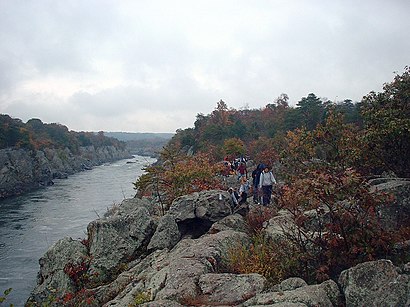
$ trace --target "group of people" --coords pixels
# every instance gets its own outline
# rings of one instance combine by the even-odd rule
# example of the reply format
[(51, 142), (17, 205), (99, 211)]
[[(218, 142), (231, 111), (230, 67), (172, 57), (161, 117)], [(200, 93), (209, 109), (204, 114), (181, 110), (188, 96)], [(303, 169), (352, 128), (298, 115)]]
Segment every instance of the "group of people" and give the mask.
[(244, 157), (236, 158), (231, 161), (230, 162), (229, 157), (225, 157), (224, 162), (224, 168), (222, 172), (222, 175), (227, 177), (234, 174), (239, 174), (239, 176), (243, 176), (243, 175), (247, 176), (246, 161), (248, 160)]
[(277, 182), (271, 170), (268, 166), (263, 164), (259, 164), (252, 173), (252, 190), (248, 182), (246, 165), (247, 164), (243, 163), (243, 169), (237, 171), (240, 184), (238, 193), (234, 188), (229, 188), (228, 191), (230, 193), (234, 206), (240, 205), (246, 202), (251, 189), (252, 191), (253, 200), (254, 204), (260, 204), (266, 206), (268, 206), (271, 202), (273, 187)]

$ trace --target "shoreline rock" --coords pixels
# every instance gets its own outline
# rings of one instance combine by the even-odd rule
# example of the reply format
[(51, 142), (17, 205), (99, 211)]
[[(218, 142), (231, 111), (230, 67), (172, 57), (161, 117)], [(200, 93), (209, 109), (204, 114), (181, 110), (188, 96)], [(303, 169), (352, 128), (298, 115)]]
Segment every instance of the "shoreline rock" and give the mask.
[(88, 146), (86, 147), (81, 147), (78, 154), (73, 154), (68, 148), (62, 149), (55, 149), (47, 148), (43, 150), (13, 149), (14, 148), (0, 149), (0, 200), (10, 197), (21, 195), (30, 191), (54, 184), (53, 179), (65, 179), (70, 175), (82, 171), (91, 169), (95, 166), (100, 165), (104, 163), (133, 157), (128, 151), (118, 149), (113, 146), (106, 146), (100, 147)]

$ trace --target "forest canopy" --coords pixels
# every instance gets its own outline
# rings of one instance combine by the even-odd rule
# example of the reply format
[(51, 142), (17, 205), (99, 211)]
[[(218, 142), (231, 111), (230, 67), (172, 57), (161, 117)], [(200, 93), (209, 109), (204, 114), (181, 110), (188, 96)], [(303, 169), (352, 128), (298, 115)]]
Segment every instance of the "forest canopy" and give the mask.
[(0, 114), (0, 149), (11, 147), (16, 148), (38, 149), (49, 148), (68, 148), (74, 153), (78, 152), (79, 148), (83, 146), (93, 146), (97, 147), (104, 146), (113, 146), (124, 149), (125, 143), (121, 142), (114, 138), (106, 137), (102, 131), (97, 133), (91, 132), (79, 132), (71, 131), (64, 125), (56, 123), (45, 124), (39, 119), (30, 119), (25, 123), (19, 119), (11, 117), (5, 114)]

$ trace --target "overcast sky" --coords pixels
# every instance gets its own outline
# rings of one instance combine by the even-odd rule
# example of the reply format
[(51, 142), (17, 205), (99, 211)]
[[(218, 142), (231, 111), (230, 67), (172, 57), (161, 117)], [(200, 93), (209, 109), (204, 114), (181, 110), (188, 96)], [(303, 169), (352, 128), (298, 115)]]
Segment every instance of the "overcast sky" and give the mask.
[(394, 72), (401, 74), (410, 62), (410, 0), (404, 0), (247, 0), (189, 0), (183, 1), (93, 0), (0, 0), (0, 112), (26, 121), (31, 118), (38, 118), (47, 123), (62, 123), (72, 130), (81, 131), (172, 132), (192, 126), (198, 113), (210, 114), (221, 98), (232, 108), (260, 108), (273, 101), (282, 93), (288, 94), (292, 106), (310, 93), (334, 101), (348, 99), (358, 101), (371, 91), (381, 92), (384, 83), (393, 81)]

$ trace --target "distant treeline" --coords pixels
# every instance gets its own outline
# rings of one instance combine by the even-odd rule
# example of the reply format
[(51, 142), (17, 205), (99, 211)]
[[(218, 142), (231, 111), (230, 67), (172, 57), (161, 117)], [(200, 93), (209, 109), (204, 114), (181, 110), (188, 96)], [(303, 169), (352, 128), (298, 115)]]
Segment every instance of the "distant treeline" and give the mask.
[(57, 123), (44, 123), (39, 119), (29, 119), (26, 124), (21, 120), (5, 114), (0, 114), (0, 149), (9, 148), (9, 147), (16, 148), (38, 149), (49, 148), (68, 148), (74, 153), (78, 152), (80, 147), (85, 146), (93, 146), (97, 147), (104, 146), (113, 146), (117, 148), (125, 148), (125, 143), (113, 138), (104, 136), (104, 132), (101, 131), (97, 133), (91, 132), (79, 132), (71, 131), (64, 125)]
[(105, 137), (106, 136), (115, 138), (121, 141), (126, 141), (124, 142), (133, 141), (142, 141), (149, 140), (147, 141), (158, 140), (168, 140), (172, 138), (174, 134), (175, 133), (144, 133), (122, 132), (104, 132)]
[(142, 133), (120, 132), (104, 132), (105, 136), (113, 137), (121, 141), (126, 142), (126, 148), (130, 153), (145, 156), (158, 157), (159, 153), (174, 135), (174, 133)]

